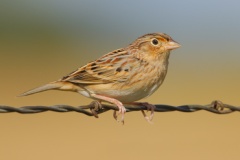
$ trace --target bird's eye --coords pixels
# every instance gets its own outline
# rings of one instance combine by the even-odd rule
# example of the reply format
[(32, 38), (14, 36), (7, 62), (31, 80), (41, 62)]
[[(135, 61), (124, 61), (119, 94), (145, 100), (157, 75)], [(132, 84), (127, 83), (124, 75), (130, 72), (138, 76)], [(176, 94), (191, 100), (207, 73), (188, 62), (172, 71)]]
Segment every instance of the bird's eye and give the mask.
[(151, 42), (154, 46), (158, 45), (159, 41), (157, 39), (153, 39)]

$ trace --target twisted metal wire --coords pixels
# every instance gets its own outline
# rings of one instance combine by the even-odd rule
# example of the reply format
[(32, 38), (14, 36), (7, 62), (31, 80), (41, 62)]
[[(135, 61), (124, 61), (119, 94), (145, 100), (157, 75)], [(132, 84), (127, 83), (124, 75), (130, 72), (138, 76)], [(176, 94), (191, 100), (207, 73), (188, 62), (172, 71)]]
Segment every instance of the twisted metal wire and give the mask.
[[(28, 114), (39, 113), (48, 111), (61, 112), (76, 112), (84, 114), (88, 116), (94, 116), (98, 119), (98, 114), (100, 114), (110, 110), (118, 110), (117, 106), (112, 105), (102, 104), (96, 101), (94, 101), (88, 105), (80, 106), (75, 107), (67, 105), (63, 105), (43, 106), (33, 106), (13, 107), (4, 105), (0, 105), (0, 113), (8, 113), (15, 112), (23, 114)], [(204, 110), (217, 114), (226, 114), (231, 113), (236, 111), (240, 111), (240, 107), (230, 105), (222, 103), (221, 101), (214, 101), (210, 104), (206, 105), (184, 105), (178, 106), (164, 105), (156, 104), (155, 112), (168, 112), (172, 111), (189, 112), (195, 112), (200, 110)], [(135, 105), (125, 105), (127, 112), (146, 110), (147, 110), (147, 107), (143, 106)]]

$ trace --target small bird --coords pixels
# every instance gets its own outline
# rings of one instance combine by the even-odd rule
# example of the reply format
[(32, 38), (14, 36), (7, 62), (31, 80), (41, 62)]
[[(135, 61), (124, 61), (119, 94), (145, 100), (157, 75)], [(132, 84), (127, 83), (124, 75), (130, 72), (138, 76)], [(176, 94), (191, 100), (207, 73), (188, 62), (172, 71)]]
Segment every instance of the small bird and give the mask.
[[(120, 121), (124, 124), (124, 116), (126, 109), (123, 104), (136, 104), (145, 106), (152, 111), (150, 117), (147, 117), (143, 110), (142, 112), (145, 118), (149, 121), (151, 121), (153, 117), (155, 106), (148, 103), (136, 102), (141, 99), (149, 96), (156, 91), (163, 82), (167, 73), (170, 51), (181, 46), (168, 35), (164, 33), (152, 33), (150, 34), (146, 34), (138, 38), (127, 47), (115, 50), (106, 54), (94, 61), (90, 62), (71, 73), (56, 81), (54, 81), (42, 86), (26, 92), (19, 96), (25, 96), (48, 90), (60, 90), (77, 92), (84, 96), (94, 99), (101, 103), (102, 101), (114, 104), (118, 107), (121, 117)], [(113, 118), (117, 119), (116, 111)]]

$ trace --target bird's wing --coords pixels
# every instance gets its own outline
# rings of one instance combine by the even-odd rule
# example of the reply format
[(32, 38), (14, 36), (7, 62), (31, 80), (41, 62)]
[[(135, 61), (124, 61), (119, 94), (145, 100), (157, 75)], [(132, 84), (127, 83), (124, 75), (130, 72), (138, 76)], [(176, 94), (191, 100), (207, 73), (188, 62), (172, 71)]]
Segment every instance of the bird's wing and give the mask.
[(129, 78), (130, 74), (139, 64), (138, 60), (132, 56), (129, 52), (123, 49), (119, 49), (105, 55), (98, 59), (94, 61), (89, 63), (66, 76), (61, 79), (60, 81), (66, 81), (79, 84), (94, 84), (105, 83), (122, 82), (127, 81)]

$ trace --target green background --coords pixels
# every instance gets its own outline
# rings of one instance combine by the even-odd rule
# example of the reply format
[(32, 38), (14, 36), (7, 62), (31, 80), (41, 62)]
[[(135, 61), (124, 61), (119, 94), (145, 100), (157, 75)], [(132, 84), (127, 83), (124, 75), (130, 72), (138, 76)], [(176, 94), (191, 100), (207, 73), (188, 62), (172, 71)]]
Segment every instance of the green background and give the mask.
[[(66, 104), (75, 106), (90, 103), (91, 99), (86, 98), (75, 93), (67, 92), (51, 91), (27, 97), (18, 98), (17, 95), (25, 91), (58, 79), (88, 62), (93, 60), (106, 53), (118, 48), (124, 47), (143, 34), (154, 32), (165, 32), (182, 45), (182, 47), (172, 52), (168, 74), (163, 84), (157, 92), (143, 101), (155, 104), (181, 105), (186, 104), (207, 104), (216, 99), (232, 105), (239, 105), (240, 77), (239, 49), (240, 43), (240, 2), (232, 0), (186, 1), (171, 0), (167, 1), (156, 0), (146, 1), (112, 1), (108, 0), (96, 1), (52, 0), (34, 1), (26, 0), (18, 1), (0, 1), (0, 90), (0, 104), (10, 105), (18, 107), (28, 105), (43, 105)], [(76, 113), (58, 113), (48, 112), (37, 114), (23, 115), (15, 113), (0, 115), (0, 159), (9, 160), (30, 160), (55, 159), (59, 160), (90, 159), (136, 159), (143, 160), (147, 159), (158, 160), (180, 159), (189, 160), (215, 159), (222, 160), (228, 159), (235, 160), (239, 159), (240, 140), (239, 139), (240, 129), (239, 125), (240, 119), (239, 112), (227, 115), (218, 115), (202, 111), (190, 114), (177, 112), (161, 113), (155, 113), (153, 126), (146, 122), (140, 112), (126, 113), (124, 126), (114, 121), (111, 110), (97, 119)]]

